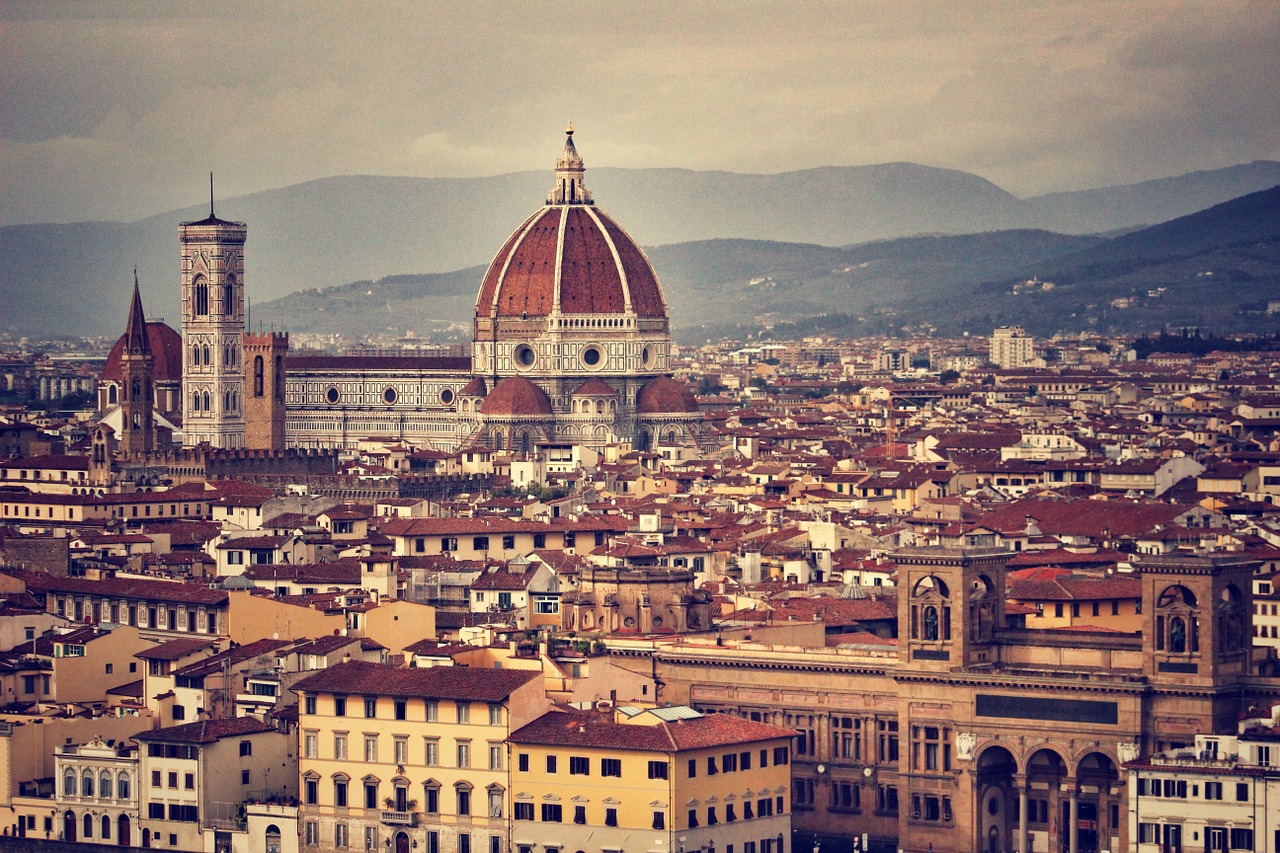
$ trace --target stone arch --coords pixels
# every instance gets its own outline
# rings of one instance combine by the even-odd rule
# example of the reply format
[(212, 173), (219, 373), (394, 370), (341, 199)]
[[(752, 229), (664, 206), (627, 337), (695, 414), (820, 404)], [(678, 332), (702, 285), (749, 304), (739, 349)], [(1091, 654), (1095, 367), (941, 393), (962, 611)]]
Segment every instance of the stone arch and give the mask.
[(975, 790), (979, 813), (977, 835), (984, 851), (999, 851), (1015, 849), (1013, 841), (1018, 830), (1018, 795), (1015, 779), (1018, 769), (1017, 760), (1007, 748), (999, 744), (992, 743), (985, 746), (976, 757), (974, 764), (975, 771)]
[(1091, 750), (1082, 755), (1076, 763), (1075, 774), (1078, 793), (1077, 822), (1077, 850), (1119, 849), (1120, 835), (1120, 822), (1126, 818), (1120, 811), (1122, 788), (1117, 762), (1111, 755), (1099, 750)]

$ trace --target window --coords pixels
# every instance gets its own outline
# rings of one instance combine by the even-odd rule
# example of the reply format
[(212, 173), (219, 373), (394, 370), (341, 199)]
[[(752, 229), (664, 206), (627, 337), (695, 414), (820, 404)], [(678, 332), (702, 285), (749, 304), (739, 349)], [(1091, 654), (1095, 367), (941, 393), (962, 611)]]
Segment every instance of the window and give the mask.
[(242, 740), (239, 744), (239, 755), (242, 757), (252, 755), (252, 742), (247, 740)]
[(687, 776), (690, 778), (696, 778), (697, 774), (697, 764), (696, 759), (689, 759), (687, 763)]
[(471, 765), (470, 752), (470, 741), (457, 741), (456, 748), (456, 767), (461, 768), (469, 768)]
[(728, 773), (737, 771), (737, 753), (730, 753), (723, 756), (721, 760), (721, 767), (723, 772)]
[(499, 726), (503, 725), (502, 705), (497, 703), (490, 703), (488, 707), (489, 723), (490, 726)]
[(376, 718), (377, 701), (376, 697), (364, 697), (364, 716), (367, 718)]
[(618, 824), (617, 809), (613, 807), (607, 807), (605, 810), (605, 825), (611, 827), (616, 827)]
[(469, 833), (460, 833), (458, 836), (458, 853), (471, 853), (471, 839)]
[(334, 736), (334, 758), (337, 760), (347, 760), (347, 733), (343, 732), (336, 732)]
[(528, 772), (529, 768), (529, 757), (528, 753), (519, 753), (517, 757), (518, 765), (518, 770), (521, 772)]
[(541, 807), (541, 820), (544, 822), (553, 822), (558, 823), (562, 821), (562, 808), (560, 804), (556, 803), (543, 803)]
[(1246, 783), (1237, 783), (1236, 788), (1236, 800), (1239, 802), (1247, 802), (1249, 799), (1249, 785)]
[(407, 700), (399, 699), (394, 700), (394, 716), (396, 720), (407, 720)]
[(438, 743), (438, 739), (432, 738), (426, 738), (424, 742), (425, 755), (424, 762), (426, 766), (439, 766)]
[(780, 765), (785, 765), (789, 763), (789, 748), (784, 746), (780, 747), (775, 747), (773, 751), (773, 763), (775, 766)]
[(368, 763), (376, 763), (378, 760), (378, 737), (375, 735), (364, 735), (364, 761)]
[(490, 818), (499, 818), (503, 817), (503, 792), (500, 788), (494, 787), (488, 788), (488, 813)]
[(470, 704), (465, 702), (458, 702), (456, 705), (457, 724), (469, 724), (470, 710)]
[(395, 764), (403, 765), (408, 763), (407, 748), (408, 748), (407, 737), (401, 736), (395, 736), (393, 743), (394, 754), (393, 759)]
[(427, 700), (425, 703), (425, 720), (428, 722), (436, 722), (438, 719), (438, 702), (435, 700)]
[(348, 824), (344, 823), (336, 823), (334, 830), (334, 844), (336, 848), (343, 849), (349, 846)]
[(601, 775), (605, 777), (615, 777), (620, 778), (622, 775), (622, 763), (620, 759), (615, 759), (607, 758), (601, 760)]
[(574, 756), (569, 757), (569, 775), (589, 775), (590, 760), (586, 757)]
[(341, 808), (345, 808), (348, 803), (348, 781), (344, 778), (338, 778), (334, 780), (334, 806)]
[(427, 814), (439, 814), (439, 786), (434, 781), (424, 784), (425, 808)]
[(473, 550), (478, 551), (485, 551), (489, 550), (489, 536), (474, 536), (472, 546)]
[(912, 765), (914, 769), (929, 771), (951, 771), (951, 748), (949, 728), (934, 726), (912, 726)]
[[(1204, 790), (1204, 798), (1207, 800), (1221, 800), (1223, 797), (1223, 784), (1220, 782), (1214, 782), (1210, 781), (1205, 783)], [(1140, 788), (1146, 787), (1141, 784), (1147, 780), (1140, 780)], [(1145, 793), (1145, 791), (1140, 791), (1140, 794)]]
[(168, 783), (167, 787), (171, 789), (178, 789), (178, 774), (176, 771), (168, 772)]
[(366, 781), (364, 785), (364, 807), (367, 809), (378, 809), (378, 785), (374, 782)]
[(317, 821), (307, 821), (304, 826), (304, 832), (305, 844), (308, 846), (316, 846), (319, 842), (319, 826)]
[(461, 816), (469, 816), (471, 813), (471, 787), (457, 786), (456, 793), (457, 808), (456, 813)]
[(708, 776), (715, 775), (718, 773), (716, 759), (714, 756), (706, 756), (706, 771)]
[(303, 743), (303, 757), (308, 758), (318, 758), (318, 732), (310, 731), (304, 734)]
[(1231, 849), (1240, 850), (1254, 850), (1254, 837), (1253, 830), (1248, 828), (1232, 828), (1230, 831), (1230, 845)]
[(523, 802), (518, 802), (514, 804), (514, 820), (525, 820), (530, 821), (534, 820), (534, 808), (533, 803)]
[(668, 779), (668, 764), (664, 761), (648, 761), (648, 779)]
[(557, 756), (553, 754), (548, 754), (545, 763), (546, 769), (546, 773), (551, 774), (555, 774), (557, 771)]
[(310, 715), (316, 714), (316, 697), (308, 695), (304, 699), (304, 713)]
[(334, 716), (345, 716), (346, 712), (346, 697), (341, 695), (334, 695)]
[(652, 828), (656, 830), (665, 830), (665, 813), (660, 811), (653, 811)]
[(131, 797), (130, 784), (130, 775), (126, 772), (121, 772), (117, 779), (117, 795), (119, 799), (128, 799)]
[(458, 539), (455, 537), (442, 537), (441, 542), (441, 550), (444, 552), (456, 552), (458, 549)]
[(318, 801), (318, 779), (305, 779), (303, 787), (304, 789), (304, 795), (303, 799), (306, 804), (316, 804)]
[[(161, 779), (161, 771), (157, 770), (153, 770), (151, 774), (151, 786), (157, 788), (161, 787), (162, 782)], [(74, 788), (72, 792), (74, 794)]]
[(489, 770), (499, 770), (503, 769), (503, 747), (499, 744), (490, 744), (488, 749), (489, 757)]
[(515, 535), (504, 535), (502, 539), (502, 546), (504, 550), (513, 550), (515, 547)]
[(752, 766), (752, 755), (750, 751), (740, 753), (739, 758), (739, 765), (741, 770), (746, 771), (750, 770)]
[(707, 826), (717, 825), (719, 822), (716, 807), (714, 806), (709, 806), (707, 810)]

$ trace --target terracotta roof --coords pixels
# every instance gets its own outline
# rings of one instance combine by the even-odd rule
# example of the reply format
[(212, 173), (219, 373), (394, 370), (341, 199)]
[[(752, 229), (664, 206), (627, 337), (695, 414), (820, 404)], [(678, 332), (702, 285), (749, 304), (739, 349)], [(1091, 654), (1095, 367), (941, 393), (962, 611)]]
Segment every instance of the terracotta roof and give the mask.
[(211, 649), (215, 643), (211, 640), (195, 638), (184, 638), (166, 642), (152, 648), (135, 653), (134, 657), (147, 660), (165, 660), (174, 661), (205, 649)]
[(479, 376), (475, 376), (465, 384), (458, 393), (459, 396), (485, 396), (487, 393), (487, 385), (485, 379)]
[(55, 577), (38, 573), (9, 570), (10, 574), (22, 579), (30, 590), (48, 592), (68, 592), (80, 594), (217, 606), (226, 602), (228, 598), (226, 591), (213, 589), (203, 584), (188, 584), (157, 580), (130, 578), (110, 578), (98, 580), (64, 577)]
[(658, 376), (646, 383), (637, 395), (636, 411), (641, 414), (664, 414), (695, 413), (699, 411), (696, 399), (691, 389), (682, 382), (666, 376)]
[[(154, 382), (180, 381), (182, 377), (183, 348), (181, 335), (163, 322), (148, 321), (145, 325), (147, 341), (153, 358), (152, 377)], [(103, 367), (102, 380), (119, 382), (121, 378), (121, 361), (125, 343), (125, 335), (121, 335), (112, 348)]]
[(337, 665), (300, 681), (292, 689), (298, 692), (356, 694), (387, 696), (441, 698), (447, 699), (496, 702), (504, 699), (521, 686), (542, 676), (538, 671), (505, 669), (499, 670), (456, 667), (435, 667), (424, 669), (403, 669), (388, 665), (353, 661)]
[(572, 391), (572, 396), (617, 396), (618, 392), (615, 389), (596, 377), (589, 378)]
[(514, 732), (510, 737), (511, 743), (556, 746), (570, 746), (671, 753), (680, 751), (732, 746), (794, 737), (795, 731), (722, 714), (714, 714), (694, 718), (660, 722), (650, 725), (615, 722), (611, 713), (576, 711), (552, 711)]
[(480, 409), (481, 413), (487, 415), (553, 415), (552, 403), (544, 390), (529, 380), (518, 376), (512, 376), (501, 380), (484, 400)]
[(656, 276), (637, 244), (611, 219), (601, 211), (579, 205), (551, 205), (536, 212), (519, 227), (498, 252), (485, 275), (476, 304), (476, 316), (543, 317), (558, 311), (568, 314), (622, 314), (630, 301), (631, 311), (642, 317), (666, 317), (665, 302)]
[(142, 731), (132, 736), (135, 741), (158, 741), (172, 743), (204, 744), (216, 742), (220, 739), (274, 731), (274, 727), (251, 717), (236, 717), (203, 721), (172, 727)]

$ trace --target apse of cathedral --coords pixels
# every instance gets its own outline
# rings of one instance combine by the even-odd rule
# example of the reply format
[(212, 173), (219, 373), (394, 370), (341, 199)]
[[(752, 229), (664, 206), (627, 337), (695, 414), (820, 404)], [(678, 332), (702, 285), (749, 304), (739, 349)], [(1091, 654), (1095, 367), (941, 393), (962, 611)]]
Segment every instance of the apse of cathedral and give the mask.
[[(184, 446), (228, 449), (347, 448), (366, 438), (392, 440), (448, 451), (472, 446), (527, 453), (541, 443), (577, 443), (595, 447), (622, 441), (639, 448), (705, 442), (706, 436), (692, 391), (668, 375), (672, 348), (667, 305), (659, 279), (636, 241), (593, 202), (570, 125), (546, 202), (518, 226), (497, 252), (481, 281), (475, 309), (471, 357), (407, 356), (337, 356), (289, 353), (287, 335), (246, 334), (244, 249), (247, 227), (214, 216), (180, 225), (182, 269), (182, 334), (161, 323), (146, 324), (155, 372), (157, 416), (181, 425)], [(119, 356), (113, 351), (104, 379), (99, 409), (108, 412), (119, 396)]]

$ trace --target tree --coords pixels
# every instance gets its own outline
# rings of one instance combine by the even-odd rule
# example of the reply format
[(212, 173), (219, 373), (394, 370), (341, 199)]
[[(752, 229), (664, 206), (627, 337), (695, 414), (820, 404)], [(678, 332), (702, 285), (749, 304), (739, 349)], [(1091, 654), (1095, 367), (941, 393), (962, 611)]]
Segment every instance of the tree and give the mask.
[(940, 383), (945, 385), (956, 381), (960, 378), (961, 374), (957, 371), (953, 369), (948, 369), (941, 372), (939, 379)]

